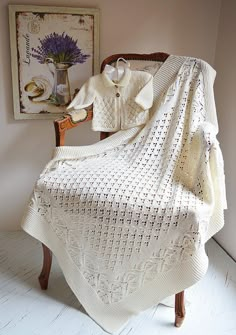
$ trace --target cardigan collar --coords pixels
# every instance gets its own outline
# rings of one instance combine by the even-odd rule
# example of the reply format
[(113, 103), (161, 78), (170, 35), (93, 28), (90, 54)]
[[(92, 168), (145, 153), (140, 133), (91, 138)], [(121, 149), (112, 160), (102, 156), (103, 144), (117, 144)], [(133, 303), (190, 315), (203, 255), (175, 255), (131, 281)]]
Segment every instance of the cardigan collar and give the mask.
[(131, 74), (131, 70), (128, 68), (124, 68), (124, 73), (120, 80), (117, 82), (112, 81), (109, 76), (105, 69), (104, 70), (102, 73), (102, 77), (104, 85), (107, 87), (112, 87), (116, 85), (117, 86), (124, 87), (128, 85), (130, 80)]

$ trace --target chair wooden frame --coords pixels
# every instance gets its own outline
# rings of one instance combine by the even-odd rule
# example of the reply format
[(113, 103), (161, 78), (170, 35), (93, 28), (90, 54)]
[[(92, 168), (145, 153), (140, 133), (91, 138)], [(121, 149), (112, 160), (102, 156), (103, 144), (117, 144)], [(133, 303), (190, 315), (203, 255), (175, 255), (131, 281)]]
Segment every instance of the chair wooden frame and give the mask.
[[(91, 108), (87, 110), (87, 115), (81, 120), (74, 122), (69, 114), (64, 116), (60, 119), (54, 121), (55, 132), (56, 140), (56, 146), (64, 146), (65, 142), (65, 135), (66, 131), (72, 128), (76, 127), (82, 123), (92, 120), (93, 116), (93, 112)], [(159, 52), (158, 53), (146, 54), (137, 54), (133, 53), (125, 54), (116, 54), (109, 57), (104, 60), (101, 66), (101, 72), (102, 72), (106, 64), (111, 64), (115, 62), (118, 58), (122, 57), (128, 60), (143, 60), (163, 62), (167, 59), (169, 55), (165, 53)], [(52, 261), (52, 252), (47, 246), (43, 244), (43, 265), (42, 270), (38, 279), (42, 290), (46, 290), (48, 288), (48, 284)], [(184, 321), (185, 315), (184, 291), (175, 294), (175, 326), (180, 327)], [(101, 140), (106, 138), (110, 136), (110, 133), (105, 132), (101, 132), (100, 137)]]

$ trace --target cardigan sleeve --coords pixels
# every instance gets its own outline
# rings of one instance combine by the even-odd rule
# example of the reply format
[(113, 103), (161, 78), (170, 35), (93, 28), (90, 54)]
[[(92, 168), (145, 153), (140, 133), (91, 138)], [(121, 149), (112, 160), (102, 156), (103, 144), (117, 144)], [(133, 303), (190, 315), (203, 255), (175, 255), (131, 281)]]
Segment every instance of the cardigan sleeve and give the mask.
[(152, 107), (153, 103), (153, 77), (151, 74), (147, 73), (145, 73), (146, 76), (144, 85), (139, 92), (135, 98), (135, 102), (139, 105), (145, 110), (146, 110)]
[(93, 104), (95, 96), (95, 89), (92, 80), (92, 76), (81, 88), (75, 97), (67, 108), (68, 109), (72, 108), (73, 107), (75, 109), (82, 109), (87, 107)]

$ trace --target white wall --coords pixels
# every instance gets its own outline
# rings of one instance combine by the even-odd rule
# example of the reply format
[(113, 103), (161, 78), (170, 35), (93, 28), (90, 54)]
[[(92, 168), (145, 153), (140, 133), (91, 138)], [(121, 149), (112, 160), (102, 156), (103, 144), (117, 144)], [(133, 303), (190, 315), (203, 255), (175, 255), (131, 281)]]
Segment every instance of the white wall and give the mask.
[[(173, 54), (179, 54), (199, 57), (213, 64), (214, 59), (221, 0), (173, 0), (169, 1), (163, 0), (122, 0), (118, 1), (110, 0), (60, 0), (56, 1), (48, 0), (17, 0), (11, 1), (1, 0), (0, 5), (0, 100), (1, 107), (0, 116), (0, 134), (1, 138), (0, 157), (0, 230), (8, 230), (19, 229), (24, 206), (33, 187), (34, 182), (50, 157), (54, 143), (54, 133), (52, 121), (29, 120), (25, 121), (14, 121), (13, 116), (10, 58), (8, 16), (7, 6), (9, 3), (18, 4), (65, 6), (90, 7), (101, 8), (101, 27), (100, 31), (101, 37), (100, 48), (101, 60), (111, 54), (121, 52), (133, 52), (146, 53), (158, 51), (163, 51)], [(97, 139), (97, 134), (90, 132), (90, 125), (88, 124), (73, 130), (70, 134), (68, 144), (79, 144), (92, 143)]]
[(224, 156), (225, 163), (226, 183), (227, 198), (228, 204), (228, 209), (225, 214), (225, 226), (216, 237), (217, 241), (236, 259), (236, 227), (235, 223), (236, 217), (236, 207), (235, 203), (236, 195), (236, 175), (235, 171), (236, 161), (236, 151), (235, 147), (236, 143), (236, 66), (235, 62), (236, 58), (236, 0), (223, 0), (222, 3), (215, 61), (215, 67), (217, 71), (217, 75), (215, 85), (215, 94), (218, 113), (219, 126), (220, 126), (219, 138)]

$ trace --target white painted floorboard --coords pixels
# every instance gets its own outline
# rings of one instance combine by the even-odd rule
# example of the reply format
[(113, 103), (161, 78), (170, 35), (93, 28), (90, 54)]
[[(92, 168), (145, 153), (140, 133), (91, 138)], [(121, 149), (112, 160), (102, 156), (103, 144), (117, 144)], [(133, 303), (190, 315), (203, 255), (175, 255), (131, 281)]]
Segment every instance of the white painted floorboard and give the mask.
[[(66, 282), (61, 271), (54, 258), (48, 291), (41, 291), (37, 279), (39, 273), (41, 269), (41, 244), (23, 232), (0, 233), (0, 335), (103, 335), (107, 334), (89, 317), (71, 291)], [(186, 318), (182, 327), (178, 329), (174, 327), (174, 309), (161, 305), (147, 310), (131, 320), (126, 326), (114, 335), (236, 335), (236, 263), (211, 239), (206, 246), (210, 261), (209, 269), (205, 278), (185, 292), (188, 300)]]

